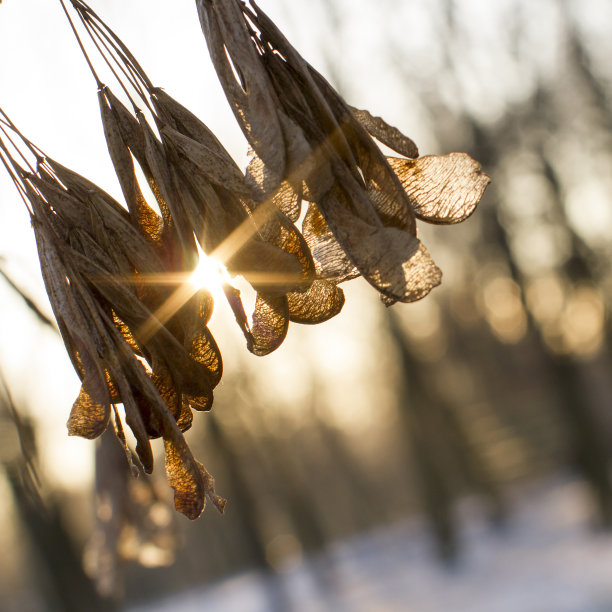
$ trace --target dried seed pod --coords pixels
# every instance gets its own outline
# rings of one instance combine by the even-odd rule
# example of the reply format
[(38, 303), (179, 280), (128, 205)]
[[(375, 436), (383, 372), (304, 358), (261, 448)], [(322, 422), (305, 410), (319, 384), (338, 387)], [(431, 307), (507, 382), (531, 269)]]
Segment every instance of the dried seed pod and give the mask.
[(270, 86), (265, 70), (260, 61), (258, 53), (251, 43), (248, 29), (238, 3), (232, 2), (214, 3), (206, 1), (198, 1), (197, 6), (211, 58), (237, 120), (241, 125), (250, 144), (262, 159), (268, 171), (273, 191), (279, 186), (285, 174), (286, 166), (286, 153), (282, 126), (278, 118), (276, 94)]
[(339, 283), (359, 276), (359, 272), (348, 258), (346, 253), (336, 239), (329, 226), (316, 205), (311, 203), (303, 222), (303, 234), (314, 260), (317, 276)]
[[(136, 131), (134, 125), (125, 120), (129, 112), (124, 108), (125, 113), (120, 110), (121, 105), (106, 86), (98, 92), (103, 128), (110, 156), (126, 202), (135, 225), (140, 228), (145, 236), (155, 244), (160, 242), (163, 229), (163, 221), (151, 208), (146, 201), (138, 183), (130, 148), (139, 149), (146, 155), (145, 140), (141, 130)], [(122, 125), (127, 126), (122, 129), (121, 116), (124, 120)]]
[[(132, 215), (137, 222), (147, 210), (133, 170), (132, 156), (137, 160), (155, 193), (164, 218), (163, 234), (172, 227), (183, 251), (182, 260), (173, 260), (178, 268), (188, 267), (192, 240), (194, 233), (205, 253), (219, 256), (231, 274), (241, 275), (261, 294), (260, 303), (265, 304), (271, 299), (284, 306), (275, 308), (275, 312), (288, 311), (286, 294), (296, 292), (301, 295), (292, 300), (297, 309), (314, 277), (315, 267), (306, 242), (288, 218), (281, 219), (267, 200), (275, 194), (278, 181), (263, 163), (259, 164), (257, 173), (247, 174), (246, 178), (216, 137), (196, 116), (161, 89), (153, 85), (129, 50), (83, 1), (73, 6), (79, 13), (90, 35), (95, 31), (105, 31), (104, 39), (116, 53), (104, 58), (114, 62), (129, 83), (121, 83), (134, 108), (133, 114), (115, 97), (107, 86), (98, 84), (103, 123), (110, 154)], [(287, 169), (291, 174), (299, 167), (299, 175), (315, 170), (317, 159), (296, 123), (287, 116), (279, 116), (278, 121), (284, 142), (283, 157), (287, 157)], [(266, 309), (253, 312), (254, 331), (249, 327), (238, 292), (229, 292), (230, 303), (251, 350), (255, 350), (261, 334), (262, 353), (281, 343), (267, 339), (272, 328), (277, 339), (286, 333), (286, 324), (270, 323)], [(139, 112), (128, 91), (135, 90), (146, 108), (145, 113)], [(299, 215), (299, 205), (296, 199), (288, 213), (296, 220)], [(262, 132), (253, 133), (254, 142), (272, 141)], [(336, 310), (328, 305), (318, 309), (327, 317)], [(161, 140), (157, 138), (146, 117), (152, 116)], [(172, 240), (165, 239), (166, 250), (172, 250)], [(253, 109), (256, 114), (264, 107), (255, 102)], [(145, 221), (151, 226), (150, 217), (145, 214)], [(234, 28), (229, 21), (223, 27)], [(145, 229), (145, 234), (151, 237), (151, 230)]]
[[(405, 163), (399, 178), (374, 141), (372, 136), (410, 158), (418, 156), (415, 144), (395, 128), (367, 112), (349, 107), (325, 79), (304, 60), (254, 1), (224, 0), (196, 0), (201, 24), (217, 73), (244, 132), (263, 164), (256, 165), (251, 174), (261, 191), (265, 170), (280, 178), (275, 198), (279, 206), (295, 217), (301, 197), (311, 202), (321, 219), (309, 211), (304, 222), (304, 236), (312, 251), (318, 276), (337, 282), (353, 277), (356, 270), (368, 280), (388, 302), (420, 299), (440, 282), (440, 272), (416, 237), (415, 216), (435, 218), (441, 223), (448, 205), (440, 203), (441, 197), (449, 202), (464, 202), (461, 216), (480, 198), (482, 182), (461, 179), (463, 170), (458, 165), (456, 178), (442, 184), (435, 180), (441, 176), (430, 163), (422, 162), (423, 169), (430, 168), (429, 177), (408, 171)], [(266, 103), (259, 105), (247, 95), (250, 85), (264, 92)], [(267, 130), (265, 139), (251, 137), (254, 132), (263, 133), (268, 123), (282, 128)], [(306, 142), (289, 153), (287, 142)], [(278, 162), (278, 151), (284, 151), (285, 160)], [(432, 191), (431, 200), (421, 192)]]
[(354, 116), (370, 135), (400, 154), (408, 158), (417, 158), (419, 155), (417, 146), (410, 138), (406, 136), (398, 129), (388, 124), (380, 117), (374, 116), (368, 111), (350, 107)]
[(297, 292), (289, 293), (287, 297), (290, 321), (303, 324), (317, 324), (328, 320), (340, 313), (345, 302), (344, 291), (333, 282), (323, 279), (315, 279), (306, 292), (301, 293)]
[[(156, 90), (154, 100), (162, 110), (161, 117), (176, 128), (163, 124), (160, 129), (169, 158), (176, 169), (177, 183), (183, 190), (183, 199), (195, 233), (205, 251), (209, 253), (222, 252), (222, 258), (230, 273), (241, 275), (258, 291), (266, 295), (259, 300), (263, 304), (273, 297), (281, 298), (290, 291), (306, 288), (311, 281), (314, 267), (306, 244), (296, 228), (288, 219), (282, 221), (273, 207), (262, 206), (260, 210), (252, 197), (253, 189), (231, 158), (206, 127), (186, 109), (172, 99), (168, 94)], [(256, 309), (253, 315), (253, 330), (248, 324), (239, 309), (235, 313), (247, 340), (247, 347), (261, 355), (280, 345), (286, 333), (286, 324), (263, 322), (261, 313)], [(236, 309), (237, 294), (233, 294), (230, 304)], [(271, 329), (275, 330), (273, 343), (269, 338)], [(269, 213), (263, 212), (267, 208), (271, 209)]]
[[(153, 470), (153, 455), (149, 438), (162, 437), (171, 441), (175, 453), (184, 458), (191, 456), (181, 432), (189, 428), (193, 419), (191, 409), (209, 409), (212, 403), (212, 390), (221, 377), (221, 361), (217, 345), (206, 327), (212, 311), (212, 297), (203, 291), (160, 322), (153, 311), (163, 310), (170, 293), (168, 287), (150, 285), (147, 278), (167, 277), (170, 270), (162, 256), (167, 246), (153, 240), (127, 211), (93, 183), (55, 162), (39, 156), (37, 172), (23, 170), (8, 153), (0, 135), (0, 148), (15, 168), (14, 180), (29, 204), (45, 284), (58, 325), (74, 367), (82, 381), (81, 391), (72, 408), (68, 424), (69, 433), (91, 439), (99, 436), (109, 426), (111, 405), (123, 404), (126, 421), (136, 438), (136, 454), (145, 472)], [(203, 506), (205, 493), (210, 492), (211, 477), (192, 459), (191, 471), (200, 482), (196, 498), (188, 505), (177, 496), (178, 506), (194, 519)], [(126, 147), (121, 152), (121, 136), (116, 130), (113, 135), (116, 159), (125, 161)], [(132, 165), (123, 178), (123, 185), (132, 188)], [(221, 508), (221, 500), (215, 497), (215, 503)]]
[(216, 151), (166, 125), (161, 128), (161, 133), (166, 148), (172, 148), (178, 155), (188, 159), (209, 182), (228, 191), (240, 198), (250, 198), (251, 192), (245, 181), (242, 173), (233, 161), (229, 161), (225, 155), (221, 155)]
[(285, 295), (277, 296), (266, 295), (265, 293), (258, 292), (253, 317), (252, 333), (255, 342), (252, 351), (255, 355), (264, 356), (276, 350), (284, 340), (288, 330), (289, 320), (289, 310), (287, 297)]

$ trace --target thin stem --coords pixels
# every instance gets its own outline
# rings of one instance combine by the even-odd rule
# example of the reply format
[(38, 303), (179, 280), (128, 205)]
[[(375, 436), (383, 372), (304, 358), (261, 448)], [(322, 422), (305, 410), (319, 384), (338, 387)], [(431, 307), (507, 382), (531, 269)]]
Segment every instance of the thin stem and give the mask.
[[(25, 188), (21, 179), (15, 171), (14, 166), (17, 164), (7, 151), (5, 145), (0, 138), (0, 159), (5, 167), (26, 207), (31, 216), (34, 216), (34, 214)], [(6, 158), (7, 156), (10, 163)]]
[[(79, 12), (79, 15), (93, 43), (96, 47), (117, 81), (130, 101), (135, 110), (139, 108), (132, 96), (117, 72), (111, 61), (104, 52), (102, 46), (123, 74), (132, 88), (136, 91), (142, 102), (150, 109), (149, 102), (145, 94), (140, 85), (131, 75), (126, 69), (126, 67), (131, 68), (126, 61), (122, 61), (121, 52), (115, 48), (109, 48), (108, 41), (112, 46), (112, 40), (94, 23), (87, 22)], [(119, 59), (114, 55), (119, 55)]]
[[(115, 61), (130, 80), (134, 78), (138, 81), (148, 90), (147, 80), (142, 75), (138, 68), (134, 67), (130, 59), (116, 42), (112, 35), (108, 33), (107, 29), (105, 25), (92, 20), (87, 20), (81, 15), (79, 15), (88, 29), (91, 37), (95, 31), (95, 35), (104, 46)], [(127, 76), (126, 69), (128, 70), (131, 76)], [(132, 82), (133, 86), (137, 87), (136, 82)], [(109, 50), (109, 44), (113, 48)]]
[[(0, 125), (0, 130), (8, 141), (13, 147), (28, 168), (32, 173), (36, 173), (34, 169), (28, 160), (20, 149), (13, 140), (3, 125)], [(10, 159), (14, 158), (9, 154), (5, 144), (2, 142), (2, 147), (5, 152), (9, 157)], [(20, 136), (18, 132), (16, 133)]]
[[(77, 10), (84, 13), (87, 20), (97, 21), (97, 25), (107, 32), (117, 46), (122, 52), (127, 60), (133, 67), (148, 91), (152, 91), (154, 87), (143, 69), (127, 47), (123, 42), (105, 22), (82, 0), (72, 0), (74, 5)], [(78, 1), (79, 7), (75, 6)]]
[(71, 17), (63, 0), (59, 0), (61, 5), (68, 20), (72, 30), (76, 38), (80, 48), (96, 82), (99, 89), (103, 88), (103, 84), (100, 80), (93, 66), (85, 49), (81, 39), (78, 33)]
[(19, 137), (31, 152), (36, 158), (39, 163), (45, 156), (44, 151), (27, 138), (21, 132), (11, 120), (0, 106), (0, 115), (5, 118), (3, 119), (0, 118), (0, 123), (10, 128), (13, 132), (19, 136)]

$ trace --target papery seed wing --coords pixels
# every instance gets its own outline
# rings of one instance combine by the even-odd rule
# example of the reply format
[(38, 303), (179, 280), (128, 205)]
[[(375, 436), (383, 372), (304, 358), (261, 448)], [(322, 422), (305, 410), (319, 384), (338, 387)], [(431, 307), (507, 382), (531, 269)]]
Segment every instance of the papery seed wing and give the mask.
[(287, 294), (290, 321), (302, 324), (317, 324), (329, 320), (340, 312), (345, 302), (344, 292), (331, 281), (316, 279), (305, 292), (294, 292)]
[(132, 288), (116, 275), (86, 256), (74, 251), (70, 251), (71, 259), (87, 278), (92, 285), (113, 309), (121, 320), (125, 321), (132, 330), (145, 323), (150, 315), (149, 311), (140, 301)]
[[(337, 155), (352, 169), (355, 165), (355, 160), (338, 122), (313, 76), (313, 70), (289, 42), (273, 22), (255, 3), (251, 2), (254, 11), (242, 4), (241, 8), (245, 17), (256, 25), (261, 31), (263, 42), (260, 51), (265, 59), (268, 76), (276, 88), (276, 93), (290, 121), (305, 133), (310, 146), (315, 150), (325, 140), (333, 147)], [(284, 125), (288, 129), (289, 141), (295, 140), (289, 125)], [(295, 166), (300, 165), (299, 154), (290, 171), (295, 170)], [(284, 104), (287, 98), (291, 99), (291, 104)], [(308, 133), (312, 128), (319, 134)]]
[(203, 510), (205, 502), (205, 489), (200, 469), (183, 438), (171, 431), (164, 434), (165, 461), (166, 473), (169, 485), (174, 489), (174, 503), (177, 510), (192, 520), (198, 518)]
[(196, 463), (200, 469), (206, 497), (210, 500), (220, 513), (223, 515), (226, 504), (226, 500), (215, 493), (215, 480), (212, 475), (208, 472), (202, 464), (196, 460)]
[(64, 187), (59, 185), (57, 181), (45, 173), (40, 176), (34, 175), (29, 175), (28, 179), (44, 197), (47, 202), (52, 203), (53, 208), (57, 215), (61, 217), (64, 223), (68, 224), (72, 227), (77, 227), (91, 231), (91, 221), (87, 209), (82, 202), (67, 192)]
[(63, 184), (68, 188), (69, 192), (83, 201), (88, 201), (94, 194), (99, 196), (102, 200), (118, 214), (129, 220), (128, 211), (121, 206), (116, 200), (94, 183), (49, 157), (44, 159), (52, 168)]
[(255, 355), (262, 356), (266, 355), (274, 351), (281, 345), (285, 338), (288, 330), (289, 320), (289, 310), (286, 296), (272, 296), (260, 293), (257, 294), (254, 313), (252, 319), (252, 333), (255, 341), (252, 351)]
[(191, 194), (185, 197), (189, 202), (192, 224), (200, 244), (205, 252), (211, 252), (228, 233), (228, 213), (214, 188), (205, 177), (190, 167), (190, 162), (181, 166), (183, 184), (189, 187)]
[(308, 245), (314, 261), (317, 276), (337, 282), (345, 281), (359, 276), (359, 272), (347, 256), (345, 252), (336, 239), (324, 218), (315, 204), (310, 203), (302, 228), (304, 238)]
[(112, 319), (102, 311), (90, 292), (81, 283), (72, 283), (71, 288), (82, 303), (82, 312), (88, 312), (92, 320), (92, 326), (102, 344), (101, 350), (105, 356), (105, 370), (113, 381), (125, 408), (126, 416), (126, 421), (132, 430), (137, 441), (136, 452), (146, 472), (150, 473), (153, 468), (153, 456), (148, 437), (137, 402), (134, 396), (131, 383), (140, 371), (146, 380), (151, 384), (145, 373), (142, 365), (138, 360), (113, 324)]
[[(362, 209), (356, 213), (369, 222), (367, 208), (372, 207), (384, 225), (397, 227), (416, 235), (416, 226), (414, 212), (399, 180), (388, 164), (384, 156), (367, 132), (356, 119), (346, 103), (321, 75), (310, 67), (312, 76), (333, 112), (350, 147), (360, 171), (358, 180), (355, 180), (355, 172), (351, 167), (333, 162), (334, 174), (339, 181), (352, 191), (353, 206)], [(366, 191), (368, 198), (363, 197), (364, 181)]]
[(198, 333), (207, 325), (213, 312), (214, 306), (214, 301), (212, 295), (208, 289), (200, 288), (194, 293), (177, 312), (178, 318), (178, 322), (181, 328), (181, 333), (184, 338), (189, 338)]
[(112, 252), (116, 251), (116, 245), (120, 245), (120, 251), (136, 270), (142, 273), (154, 273), (163, 268), (162, 263), (157, 254), (157, 250), (151, 244), (147, 237), (133, 225), (129, 216), (125, 214), (119, 215), (98, 193), (93, 193), (88, 201), (92, 223), (92, 235), (100, 242), (110, 243)]
[(295, 222), (299, 217), (299, 209), (301, 201), (298, 200), (290, 184), (285, 180), (278, 189), (274, 179), (269, 176), (270, 170), (253, 150), (249, 148), (249, 154), (250, 160), (246, 170), (245, 177), (247, 183), (252, 190), (253, 198), (256, 202), (264, 202), (272, 194), (273, 201), (276, 207), (286, 214)]
[(197, 166), (210, 182), (232, 192), (239, 197), (249, 198), (251, 193), (242, 173), (233, 160), (229, 163), (225, 156), (221, 155), (202, 144), (182, 134), (168, 126), (163, 126), (161, 132), (165, 146), (174, 148), (180, 154)]
[(187, 343), (186, 349), (191, 359), (205, 366), (210, 376), (210, 384), (214, 387), (219, 383), (222, 375), (222, 364), (220, 352), (211, 332), (205, 326), (202, 331), (189, 340)]
[(183, 433), (191, 428), (193, 421), (193, 413), (189, 402), (187, 398), (183, 396), (181, 403), (181, 407), (180, 412), (176, 417), (177, 425), (181, 432)]
[(110, 107), (115, 115), (123, 142), (127, 145), (137, 161), (141, 164), (146, 161), (146, 154), (145, 149), (146, 145), (144, 135), (138, 120), (112, 92), (107, 86), (103, 91)]
[(141, 350), (136, 341), (130, 328), (119, 318), (115, 312), (113, 312), (113, 321), (115, 326), (120, 332), (122, 336), (125, 341), (136, 355), (142, 356)]
[[(154, 369), (151, 378), (161, 397), (172, 413), (181, 432), (185, 432), (191, 427), (193, 420), (193, 415), (186, 398), (179, 393), (169, 371), (165, 366), (155, 363), (153, 367)], [(149, 408), (151, 416), (155, 415), (155, 419), (157, 424), (157, 437), (161, 436), (163, 431), (163, 426), (162, 421), (153, 409)]]
[(136, 453), (146, 473), (151, 473), (153, 469), (153, 464), (154, 460), (148, 434), (142, 416), (141, 409), (128, 382), (126, 377), (121, 369), (112, 368), (111, 373), (113, 378), (117, 383), (125, 411), (126, 422), (132, 431), (136, 440)]
[(142, 117), (141, 124), (145, 140), (145, 148), (147, 161), (154, 182), (159, 191), (162, 200), (168, 207), (180, 241), (182, 249), (183, 265), (190, 270), (194, 266), (197, 252), (192, 229), (181, 204), (179, 195), (176, 190), (174, 181), (172, 176), (161, 144), (157, 139), (146, 121)]
[(173, 337), (167, 341), (159, 344), (158, 356), (163, 359), (171, 374), (173, 380), (190, 402), (192, 398), (196, 399), (202, 410), (207, 410), (212, 406), (213, 398), (213, 387), (212, 380), (219, 375), (220, 362), (216, 370), (210, 371), (207, 364), (196, 361)]
[[(97, 348), (89, 336), (87, 323), (68, 288), (68, 272), (53, 243), (52, 237), (44, 225), (34, 219), (33, 225), (38, 251), (42, 274), (46, 290), (65, 345), (72, 362), (79, 376), (84, 377), (88, 374), (83, 359), (84, 350), (91, 355), (97, 355)], [(100, 367), (100, 374), (104, 370)]]
[(140, 203), (138, 200), (138, 190), (135, 176), (132, 158), (123, 141), (117, 120), (107, 101), (104, 89), (98, 92), (99, 103), (104, 133), (111, 160), (130, 211), (136, 211)]
[[(147, 145), (144, 131), (140, 121), (112, 94), (111, 90), (106, 88), (106, 96), (111, 108), (116, 116), (123, 140), (130, 150), (144, 174), (161, 212), (162, 218), (162, 231), (164, 226), (169, 227), (173, 225), (167, 204), (155, 180), (147, 159)], [(148, 234), (156, 238), (159, 231), (159, 222), (158, 215), (149, 207), (150, 213), (143, 207), (139, 212), (139, 223)]]
[(293, 189), (289, 183), (285, 181), (274, 197), (273, 201), (276, 207), (282, 212), (294, 223), (300, 218), (302, 199)]
[(279, 296), (303, 286), (302, 267), (298, 258), (292, 254), (286, 252), (280, 248), (257, 239), (251, 239), (238, 250), (226, 263), (228, 270), (234, 274), (242, 275), (257, 291), (262, 291), (268, 294)]
[(206, 369), (208, 381), (212, 389), (219, 383), (222, 375), (222, 361), (220, 351), (212, 334), (206, 325), (210, 318), (213, 306), (212, 295), (206, 290), (200, 290), (180, 309), (175, 318), (181, 329), (180, 333), (183, 340), (184, 349), (189, 358)]
[(315, 271), (314, 262), (307, 243), (302, 235), (294, 224), (281, 212), (277, 210), (272, 213), (266, 222), (258, 226), (260, 236), (267, 242), (281, 249), (287, 253), (296, 257), (302, 267), (302, 285), (298, 290), (305, 290), (312, 281), (314, 277)]
[(155, 106), (163, 115), (164, 120), (172, 127), (183, 135), (197, 142), (216, 155), (223, 158), (227, 165), (236, 165), (234, 160), (211, 130), (195, 115), (160, 88), (153, 89), (153, 101)]
[(102, 404), (94, 402), (82, 385), (79, 394), (72, 407), (70, 415), (67, 424), (69, 435), (82, 437), (88, 439), (95, 439), (103, 433), (108, 425), (110, 417), (110, 403)]
[(124, 452), (127, 464), (130, 468), (133, 477), (137, 478), (143, 470), (137, 459), (133, 454), (127, 443), (127, 442), (123, 426), (116, 406), (113, 404), (113, 423), (115, 434)]
[(209, 322), (213, 312), (214, 304), (212, 294), (207, 289), (201, 289), (193, 296), (197, 299), (198, 307), (198, 315), (201, 322), (205, 325)]
[(421, 157), (415, 160), (396, 158), (388, 158), (389, 163), (399, 178), (412, 204), (416, 216), (425, 221), (438, 224), (454, 224), (462, 221), (472, 214), (481, 198), (484, 191), (490, 180), (482, 171), (481, 165), (465, 153), (451, 153), (446, 155)]
[(107, 89), (99, 91), (99, 98), (103, 127), (110, 156), (129, 210), (135, 223), (153, 243), (158, 243), (161, 238), (163, 225), (162, 220), (148, 205), (142, 193), (136, 177), (132, 156), (123, 137), (117, 113), (109, 105), (106, 95)]
[[(198, 191), (207, 180), (197, 180), (202, 178), (196, 170), (194, 174), (190, 173), (189, 163), (182, 163), (174, 159), (169, 159), (169, 170), (175, 192), (180, 200), (181, 213), (185, 222), (195, 235), (203, 250), (207, 251), (209, 247), (208, 239), (212, 236), (218, 235), (219, 225), (214, 223), (212, 217), (207, 214), (208, 210), (201, 195), (202, 191)], [(169, 150), (169, 157), (173, 157), (172, 152)]]
[(214, 66), (237, 119), (251, 145), (273, 174), (275, 187), (279, 185), (285, 173), (286, 155), (282, 129), (277, 116), (277, 101), (253, 44), (238, 4), (235, 0), (224, 0), (213, 3), (206, 0), (196, 0), (200, 20)]
[(362, 126), (366, 129), (369, 134), (401, 155), (410, 158), (417, 158), (419, 154), (416, 144), (408, 137), (395, 127), (388, 124), (381, 118), (373, 115), (368, 111), (351, 107), (352, 113)]
[(391, 298), (406, 302), (414, 301), (422, 298), (441, 282), (441, 273), (417, 238), (410, 233), (391, 227), (377, 226), (366, 223), (352, 214), (346, 202), (341, 201), (347, 196), (336, 188), (329, 195), (329, 199), (324, 202), (325, 218), (339, 243), (346, 252), (362, 275), (381, 293)]

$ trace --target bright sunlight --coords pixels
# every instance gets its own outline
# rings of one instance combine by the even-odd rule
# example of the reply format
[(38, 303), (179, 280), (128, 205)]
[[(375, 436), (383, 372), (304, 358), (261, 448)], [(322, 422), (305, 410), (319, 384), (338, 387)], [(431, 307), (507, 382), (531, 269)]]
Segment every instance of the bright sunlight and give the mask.
[(199, 258), (199, 262), (195, 269), (189, 278), (189, 283), (196, 289), (206, 288), (214, 294), (222, 293), (223, 284), (231, 282), (231, 278), (225, 266), (217, 258), (206, 255), (202, 250), (198, 248)]

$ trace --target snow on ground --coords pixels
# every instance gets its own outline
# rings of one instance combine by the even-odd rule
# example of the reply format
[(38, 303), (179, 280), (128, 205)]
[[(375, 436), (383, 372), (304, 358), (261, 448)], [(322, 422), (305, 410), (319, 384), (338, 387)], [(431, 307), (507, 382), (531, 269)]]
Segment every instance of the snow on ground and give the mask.
[(555, 482), (522, 495), (513, 509), (509, 523), (502, 531), (492, 529), (469, 512), (463, 522), (462, 536), (463, 550), (460, 560), (451, 567), (440, 565), (433, 556), (430, 542), (422, 522), (413, 520), (375, 531), (332, 546), (325, 554), (273, 575), (252, 571), (153, 603), (130, 607), (125, 612), (469, 612), (612, 612), (612, 537), (593, 529), (588, 500), (583, 485), (565, 480)]

